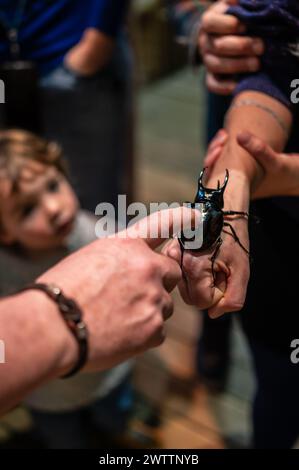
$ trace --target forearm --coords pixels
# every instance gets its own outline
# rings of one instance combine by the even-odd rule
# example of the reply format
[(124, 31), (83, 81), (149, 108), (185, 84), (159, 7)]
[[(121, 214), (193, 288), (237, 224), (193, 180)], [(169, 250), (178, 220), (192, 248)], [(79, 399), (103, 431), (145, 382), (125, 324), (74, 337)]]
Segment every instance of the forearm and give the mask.
[(0, 365), (0, 415), (16, 404), (21, 399), (34, 388), (49, 380), (62, 376), (72, 368), (76, 352), (76, 344), (63, 321), (54, 302), (47, 298), (45, 294), (34, 291), (29, 292), (4, 299), (0, 303), (0, 338), (5, 344), (5, 363)]
[(65, 62), (68, 67), (78, 75), (87, 76), (93, 75), (107, 65), (111, 59), (117, 38), (125, 22), (125, 18), (129, 8), (130, 0), (123, 0), (120, 2), (117, 0), (105, 0), (101, 2), (96, 0), (91, 4), (90, 17), (86, 29), (79, 43), (69, 51), (65, 58)]
[[(286, 132), (272, 115), (259, 107), (245, 105), (247, 106), (232, 107), (228, 114), (225, 127), (228, 132), (229, 136), (228, 142), (223, 151), (222, 155), (215, 164), (212, 170), (207, 184), (211, 187), (217, 186), (217, 180), (223, 180), (226, 167), (230, 172), (230, 180), (226, 192), (226, 209), (230, 209), (248, 211), (250, 196), (261, 179), (263, 175), (263, 170), (253, 158), (243, 149), (238, 144), (235, 137), (242, 131), (249, 131), (261, 138), (274, 149), (279, 152), (283, 150), (286, 144), (288, 137)], [(287, 129), (290, 129), (292, 124), (292, 116), (289, 110), (278, 101), (262, 93), (250, 91), (242, 93), (235, 98), (234, 104), (244, 100), (257, 102), (273, 111), (280, 121), (284, 123)]]

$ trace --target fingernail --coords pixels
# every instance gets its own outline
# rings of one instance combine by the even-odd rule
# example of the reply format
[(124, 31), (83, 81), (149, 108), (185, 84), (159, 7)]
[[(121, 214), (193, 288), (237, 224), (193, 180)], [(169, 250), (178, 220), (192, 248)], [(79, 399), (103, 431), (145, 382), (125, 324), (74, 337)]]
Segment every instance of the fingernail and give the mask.
[(217, 133), (211, 142), (212, 143), (217, 143), (221, 144), (225, 142), (227, 139), (227, 134), (225, 130), (221, 129), (221, 130), (217, 132)]
[(221, 313), (212, 313), (208, 312), (209, 316), (212, 320), (215, 320), (219, 318), (225, 314)]
[(253, 51), (256, 55), (260, 55), (263, 54), (264, 50), (264, 45), (262, 41), (258, 39), (253, 41)]
[(259, 61), (257, 59), (253, 58), (248, 60), (248, 69), (253, 72), (257, 71), (258, 69), (259, 71)]
[(224, 130), (220, 130), (217, 135), (217, 142), (221, 143), (225, 143), (225, 142), (227, 139), (227, 134)]

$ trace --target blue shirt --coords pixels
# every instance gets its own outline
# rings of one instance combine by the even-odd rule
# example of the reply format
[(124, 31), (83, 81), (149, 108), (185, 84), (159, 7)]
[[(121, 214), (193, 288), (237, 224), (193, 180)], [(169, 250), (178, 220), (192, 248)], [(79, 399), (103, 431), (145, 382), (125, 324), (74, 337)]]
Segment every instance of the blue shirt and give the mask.
[[(112, 37), (117, 36), (121, 29), (124, 21), (130, 0), (28, 0), (19, 30), (19, 40), (21, 47), (21, 59), (32, 60), (36, 62), (42, 75), (49, 72), (60, 64), (68, 50), (80, 41), (85, 28), (93, 27)], [(12, 24), (15, 18), (20, 0), (0, 0), (0, 18), (7, 20)], [(5, 29), (1, 23), (0, 32), (0, 62), (9, 59), (9, 45)]]

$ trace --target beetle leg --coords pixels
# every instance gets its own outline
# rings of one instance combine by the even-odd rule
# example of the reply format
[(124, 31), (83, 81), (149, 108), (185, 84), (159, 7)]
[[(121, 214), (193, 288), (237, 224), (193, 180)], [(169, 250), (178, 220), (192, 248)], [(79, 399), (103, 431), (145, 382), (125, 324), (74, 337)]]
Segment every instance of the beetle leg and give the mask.
[(238, 215), (243, 216), (249, 218), (249, 214), (247, 212), (231, 211), (223, 211), (223, 215), (226, 216)]
[(181, 258), (180, 267), (184, 275), (183, 268), (183, 259), (185, 250), (182, 244), (182, 243), (179, 242), (179, 244), (181, 252)]
[(211, 260), (212, 264), (212, 272), (214, 284), (215, 285), (216, 278), (214, 268), (215, 261), (218, 255), (220, 249), (223, 242), (223, 241), (220, 237), (217, 241), (216, 247), (214, 252), (210, 260)]
[(226, 221), (223, 225), (226, 227), (229, 227), (231, 231), (231, 235), (232, 235), (234, 239), (245, 252), (249, 255), (250, 255), (249, 251), (246, 248), (241, 242), (235, 230), (231, 224), (227, 222)]
[(223, 215), (226, 216), (239, 215), (244, 217), (248, 219), (250, 218), (252, 220), (257, 224), (259, 224), (261, 220), (258, 216), (252, 214), (246, 213), (248, 212), (230, 211), (222, 211)]
[(187, 292), (190, 298), (191, 298), (190, 292), (188, 279), (183, 267), (184, 257), (185, 249), (181, 243), (179, 243), (181, 251), (181, 258), (180, 267), (182, 272), (182, 276), (185, 283)]

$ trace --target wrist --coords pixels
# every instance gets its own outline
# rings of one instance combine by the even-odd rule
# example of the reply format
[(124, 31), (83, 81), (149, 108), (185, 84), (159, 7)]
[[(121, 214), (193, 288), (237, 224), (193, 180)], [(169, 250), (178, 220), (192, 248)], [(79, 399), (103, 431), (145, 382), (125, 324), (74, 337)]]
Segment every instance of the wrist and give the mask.
[(23, 296), (29, 297), (27, 301), (34, 312), (34, 321), (36, 325), (36, 334), (42, 337), (43, 351), (41, 355), (48, 366), (46, 369), (48, 369), (49, 378), (56, 378), (61, 377), (70, 371), (75, 364), (78, 358), (78, 347), (75, 339), (66, 325), (60, 313), (56, 304), (43, 292), (35, 290), (31, 290), (20, 295), (22, 302), (24, 301)]
[(100, 70), (104, 66), (108, 63), (112, 55), (114, 46), (114, 40), (94, 28), (88, 28), (85, 32), (80, 42), (67, 53), (65, 57), (65, 65), (80, 76), (89, 76), (94, 74)]
[[(233, 169), (234, 170), (229, 170), (229, 179), (227, 187), (224, 194), (224, 211), (233, 211), (248, 212), (249, 208), (250, 200), (250, 180), (246, 174), (242, 171)], [(213, 172), (212, 176), (208, 180), (206, 184), (207, 187), (217, 187), (218, 181), (222, 182), (225, 171), (219, 172)]]
[(93, 28), (88, 28), (85, 32), (80, 44), (81, 51), (87, 62), (99, 61), (106, 60), (110, 57), (113, 51), (114, 45), (114, 40), (105, 34), (98, 30)]

